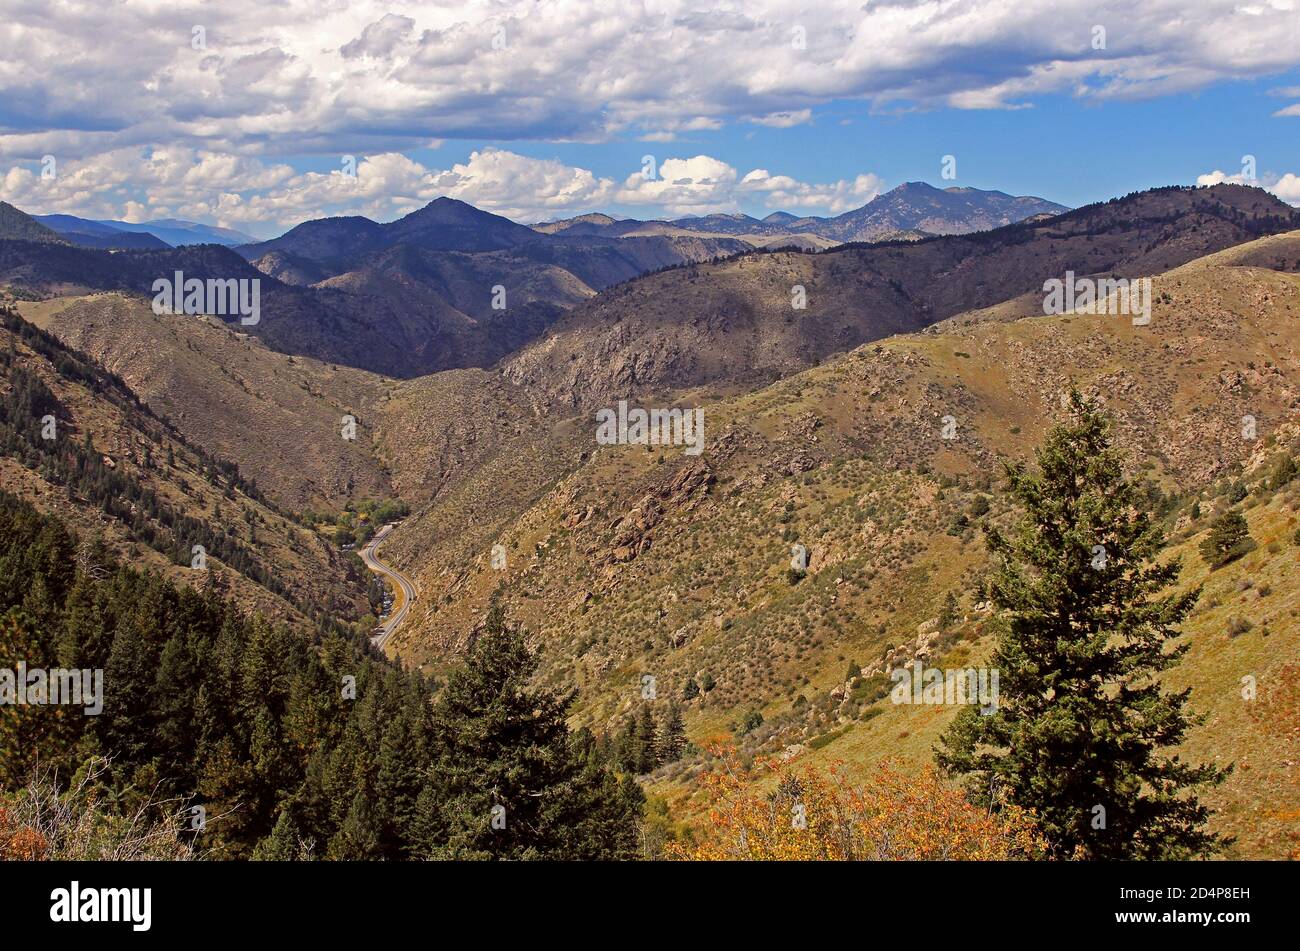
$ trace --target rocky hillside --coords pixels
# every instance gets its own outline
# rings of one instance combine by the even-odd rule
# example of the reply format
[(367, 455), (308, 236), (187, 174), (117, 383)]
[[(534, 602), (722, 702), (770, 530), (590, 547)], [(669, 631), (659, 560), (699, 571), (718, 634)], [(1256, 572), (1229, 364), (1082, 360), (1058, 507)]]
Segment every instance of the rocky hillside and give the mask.
[[(246, 610), (255, 610), (273, 619), (356, 619), (368, 611), (363, 568), (288, 515), (241, 476), (236, 467), (190, 445), (181, 433), (140, 403), (121, 380), (28, 323), (7, 307), (0, 312), (0, 484), (72, 524), (89, 544), (84, 557), (94, 558), (94, 544), (101, 543), (125, 562), (157, 568), (182, 585), (229, 594)], [(196, 544), (203, 548), (203, 562), (196, 568)]]
[[(279, 503), (295, 511), (338, 509), (350, 498), (389, 498), (393, 492), (386, 472), (373, 451), (374, 407), (396, 383), (363, 371), (271, 351), (261, 340), (213, 318), (154, 313), (146, 300), (113, 292), (83, 297), (66, 297), (17, 305), (22, 315), (119, 376), (132, 392), (189, 441), (218, 457), (238, 463), (241, 472)], [(356, 440), (342, 438), (347, 416), (357, 421)]]
[[(1178, 538), (1194, 538), (1239, 491), (1266, 482), (1265, 467), (1296, 440), (1288, 426), (1300, 407), (1300, 282), (1295, 274), (1238, 262), (1267, 259), (1282, 239), (1265, 239), (1234, 254), (1194, 261), (1164, 274), (1147, 327), (1121, 318), (1072, 314), (1007, 322), (971, 322), (883, 339), (757, 391), (716, 400), (703, 392), (677, 392), (664, 405), (705, 407), (705, 453), (693, 459), (674, 447), (595, 446), (590, 416), (563, 422), (541, 440), (513, 400), (518, 451), (498, 447), (403, 526), (387, 550), (420, 584), (413, 622), (393, 642), (401, 656), (436, 669), (465, 644), (495, 594), (527, 625), (544, 657), (543, 680), (580, 689), (578, 720), (612, 733), (638, 708), (644, 676), (654, 677), (659, 698), (682, 701), (693, 741), (728, 735), (752, 751), (844, 750), (847, 736), (871, 736), (874, 750), (929, 757), (903, 740), (936, 735), (942, 712), (915, 713), (916, 724), (879, 703), (882, 669), (919, 653), (958, 662), (982, 649), (980, 582), (987, 562), (978, 524), (1008, 517), (995, 477), (1001, 460), (1023, 459), (1042, 434), (1071, 382), (1101, 397), (1117, 419), (1117, 436), (1148, 485), (1152, 510)], [(1273, 496), (1259, 571), (1273, 577), (1294, 561), (1295, 494)], [(1189, 673), (1205, 691), (1228, 643), (1215, 624), (1221, 612), (1204, 616)], [(1270, 671), (1300, 659), (1289, 595), (1259, 604), (1288, 632), (1264, 658)], [(688, 760), (655, 779), (688, 809), (699, 760)], [(1240, 814), (1263, 789), (1250, 780), (1222, 801)], [(1245, 731), (1236, 735), (1251, 759), (1261, 762), (1270, 741)], [(791, 570), (795, 544), (808, 550), (807, 571)], [(530, 492), (497, 496), (520, 485), (520, 470), (532, 474)], [(1277, 854), (1262, 837), (1241, 854)], [(950, 594), (958, 621), (937, 624)], [(1270, 768), (1270, 790), (1290, 775)], [(753, 711), (762, 725), (736, 732)], [(849, 660), (863, 670), (846, 686)], [(551, 457), (550, 484), (538, 474)], [(494, 568), (495, 545), (506, 559)]]
[(923, 328), (939, 320), (1022, 296), (1026, 307), (1036, 295), (1041, 314), (1043, 281), (1067, 275), (1149, 276), (1257, 237), (1300, 227), (1300, 213), (1259, 189), (1228, 185), (1205, 189), (1160, 189), (989, 232), (888, 245), (851, 246), (820, 253), (753, 253), (721, 262), (679, 268), (617, 287), (574, 309), (539, 339), (504, 364), (509, 379), (546, 394), (556, 407), (598, 407), (626, 396), (643, 396), (702, 385), (754, 385), (794, 373), (868, 341)]

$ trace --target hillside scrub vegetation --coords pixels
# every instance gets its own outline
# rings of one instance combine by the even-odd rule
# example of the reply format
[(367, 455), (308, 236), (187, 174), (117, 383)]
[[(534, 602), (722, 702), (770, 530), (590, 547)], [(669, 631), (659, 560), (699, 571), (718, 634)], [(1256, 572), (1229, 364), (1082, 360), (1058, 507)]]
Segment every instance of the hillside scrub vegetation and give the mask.
[(1154, 676), (1178, 663), (1190, 646), (1173, 644), (1200, 591), (1170, 591), (1181, 571), (1178, 562), (1157, 562), (1165, 538), (1137, 496), (1140, 487), (1124, 476), (1124, 458), (1110, 441), (1110, 420), (1076, 390), (1069, 395), (1069, 419), (1050, 430), (1036, 454), (1036, 472), (1015, 464), (1007, 468), (1010, 492), (1024, 513), (1011, 533), (988, 529), (990, 548), (999, 564), (989, 586), (999, 626), (991, 665), (1000, 672), (1001, 696), (993, 712), (965, 707), (943, 738), (938, 763), (952, 773), (966, 776), (976, 801), (991, 804), (995, 795), (1035, 814), (1053, 856), (1088, 858), (1184, 858), (1211, 854), (1223, 846), (1222, 838), (1203, 829), (1210, 813), (1193, 793), (1222, 783), (1228, 771), (1211, 764), (1192, 764), (1168, 754), (1200, 720), (1185, 708), (1191, 691), (1167, 691)]
[[(178, 800), (208, 818), (175, 837), (175, 850), (195, 849), (212, 858), (347, 859), (632, 857), (642, 805), (638, 787), (613, 775), (587, 734), (570, 734), (563, 718), (568, 699), (525, 687), (532, 660), (519, 631), (497, 617), (462, 669), (453, 671), (436, 702), (432, 682), (376, 658), (353, 639), (328, 625), (309, 633), (244, 615), (214, 593), (201, 594), (94, 554), (93, 562), (61, 520), (0, 492), (0, 668), (102, 670), (103, 711), (95, 716), (62, 704), (0, 705), (0, 802), (12, 830), (7, 848), (54, 858), (69, 854), (52, 833), (28, 822), (34, 797), (65, 802), (65, 794), (49, 790), (91, 770), (93, 783), (74, 779), (73, 805), (92, 827), (113, 826), (131, 817), (166, 830)], [(493, 825), (499, 805), (505, 825)]]

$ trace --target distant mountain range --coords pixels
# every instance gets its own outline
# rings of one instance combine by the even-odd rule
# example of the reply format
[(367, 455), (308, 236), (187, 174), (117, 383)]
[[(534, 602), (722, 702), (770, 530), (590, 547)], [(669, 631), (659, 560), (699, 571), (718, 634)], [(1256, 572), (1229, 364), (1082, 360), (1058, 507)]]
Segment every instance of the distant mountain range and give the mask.
[(721, 234), (761, 239), (753, 243), (776, 244), (783, 238), (805, 238), (789, 243), (806, 244), (810, 235), (824, 240), (812, 244), (826, 246), (836, 244), (959, 234), (991, 229), (1041, 215), (1054, 215), (1070, 210), (1065, 206), (1036, 197), (1015, 197), (999, 191), (955, 187), (940, 189), (922, 182), (909, 182), (875, 198), (862, 207), (834, 217), (796, 216), (779, 210), (761, 219), (742, 214), (717, 214), (687, 217), (663, 222), (650, 222), (631, 219), (618, 220), (597, 213), (534, 226), (537, 230), (550, 233), (627, 235), (674, 229), (704, 234)]
[[(9, 205), (0, 209), (0, 245), (0, 284), (41, 296), (82, 288), (148, 295), (155, 279), (178, 270), (200, 279), (261, 278), (261, 324), (248, 330), (275, 349), (404, 378), (455, 368), (502, 366), (508, 376), (568, 405), (600, 403), (617, 394), (695, 385), (747, 375), (766, 380), (885, 334), (910, 331), (966, 309), (990, 306), (1033, 290), (1047, 259), (1059, 262), (1050, 272), (1147, 274), (1264, 234), (1297, 228), (1296, 211), (1258, 189), (1162, 189), (1053, 216), (1037, 211), (1045, 202), (1002, 195), (907, 184), (854, 212), (831, 219), (683, 219), (677, 222), (628, 223), (597, 215), (534, 229), (445, 197), (391, 223), (347, 216), (304, 222), (277, 239), (230, 248), (213, 245), (116, 249), (78, 245)], [(966, 227), (960, 222), (1031, 212), (1029, 219), (993, 230), (935, 237), (922, 228)], [(836, 244), (824, 234), (858, 236), (872, 229), (910, 235), (902, 244)], [(790, 284), (806, 287), (817, 319), (790, 319)], [(776, 236), (709, 232), (730, 222), (732, 229), (771, 228)], [(759, 242), (775, 248), (795, 244), (800, 254), (751, 253)], [(1172, 215), (1187, 225), (1166, 236), (1161, 227)], [(823, 233), (782, 231), (778, 226), (819, 228)], [(76, 232), (105, 239), (104, 229)]]
[[(63, 213), (30, 216), (66, 242), (83, 247), (116, 250), (144, 250), (210, 243), (237, 248), (251, 260), (277, 252), (277, 267), (295, 270), (306, 260), (329, 266), (400, 244), (416, 244), (428, 250), (475, 252), (510, 249), (535, 242), (537, 233), (568, 238), (727, 237), (739, 239), (749, 246), (794, 247), (816, 250), (842, 243), (902, 239), (985, 230), (1039, 215), (1060, 213), (1069, 209), (1044, 199), (969, 188), (940, 189), (918, 181), (904, 184), (854, 210), (833, 217), (797, 216), (780, 210), (760, 219), (744, 214), (716, 214), (663, 221), (617, 219), (599, 212), (529, 227), (444, 197), (394, 222), (380, 223), (358, 216), (316, 219), (299, 224), (274, 240), (260, 241), (240, 231), (179, 219), (157, 219), (139, 223), (89, 219)], [(304, 281), (317, 271), (310, 267), (295, 274)]]
[(93, 220), (65, 214), (33, 215), (34, 220), (61, 236), (70, 243), (85, 247), (112, 249), (154, 249), (198, 244), (243, 245), (257, 240), (246, 234), (233, 230), (180, 219), (160, 219), (137, 223), (113, 220)]
[(380, 224), (359, 216), (308, 221), (277, 239), (229, 248), (214, 243), (175, 248), (160, 242), (144, 246), (123, 244), (122, 239), (154, 239), (149, 235), (107, 232), (105, 227), (61, 234), (9, 205), (0, 217), (0, 244), (0, 281), (39, 295), (76, 288), (148, 294), (154, 280), (178, 270), (196, 279), (261, 279), (261, 307), (276, 319), (252, 331), (274, 348), (400, 376), (473, 366), (488, 366), (536, 337), (570, 308), (611, 285), (667, 267), (734, 255), (751, 247), (737, 238), (688, 235), (627, 238), (546, 235), (461, 202), (443, 197), (393, 223)]

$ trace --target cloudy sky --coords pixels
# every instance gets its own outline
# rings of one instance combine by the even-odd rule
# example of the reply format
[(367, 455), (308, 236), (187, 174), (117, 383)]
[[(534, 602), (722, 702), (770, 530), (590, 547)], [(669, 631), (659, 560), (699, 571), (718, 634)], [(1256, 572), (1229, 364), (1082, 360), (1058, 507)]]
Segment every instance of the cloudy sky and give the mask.
[[(839, 214), (906, 180), (997, 189), (1076, 205), (1155, 185), (1249, 179), (1300, 205), (1300, 0), (807, 0), (445, 0), (408, 3), (361, 0), (0, 0), (0, 197), (28, 211), (126, 219), (188, 217), (269, 237), (306, 218), (353, 212), (388, 221), (444, 194), (526, 222), (598, 210), (647, 218), (729, 211)], [(956, 179), (940, 178), (945, 155), (955, 158)]]

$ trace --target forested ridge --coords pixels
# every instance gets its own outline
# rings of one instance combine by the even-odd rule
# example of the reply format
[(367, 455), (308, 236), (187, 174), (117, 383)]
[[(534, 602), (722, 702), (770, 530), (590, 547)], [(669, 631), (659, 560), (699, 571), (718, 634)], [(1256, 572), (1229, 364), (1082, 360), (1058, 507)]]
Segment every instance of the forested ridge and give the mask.
[(7, 791), (20, 786), (38, 765), (71, 777), (86, 763), (108, 756), (101, 809), (126, 814), (148, 798), (180, 797), (189, 812), (206, 818), (190, 831), (197, 853), (216, 858), (416, 859), (453, 857), (624, 858), (635, 855), (642, 796), (632, 778), (619, 779), (604, 764), (589, 733), (570, 734), (564, 722), (569, 698), (527, 689), (532, 660), (521, 633), (495, 613), (461, 669), (454, 670), (436, 697), (431, 681), (378, 659), (342, 632), (322, 626), (310, 634), (243, 615), (218, 595), (177, 587), (159, 575), (116, 563), (96, 544), (83, 544), (61, 521), (6, 493), (0, 495), (0, 667), (103, 669), (104, 712), (90, 717), (76, 706), (0, 705), (0, 777)]
[[(295, 604), (308, 620), (291, 626), (246, 612), (212, 584), (199, 592), (122, 561), (101, 537), (79, 537), (70, 524), (0, 490), (0, 668), (102, 670), (103, 713), (88, 716), (80, 705), (0, 704), (0, 804), (38, 776), (63, 790), (91, 781), (92, 821), (112, 826), (143, 810), (145, 820), (175, 827), (188, 854), (214, 858), (415, 859), (441, 857), (627, 858), (636, 850), (642, 795), (632, 778), (617, 780), (589, 733), (571, 735), (564, 721), (571, 698), (534, 691), (527, 686), (534, 664), (521, 633), (496, 612), (462, 669), (452, 671), (436, 699), (434, 682), (375, 655), (347, 619), (295, 597), (262, 553), (226, 527), (177, 507), (125, 466), (109, 462), (41, 374), (40, 366), (115, 408), (146, 441), (142, 471), (182, 456), (238, 510), (240, 495), (285, 516), (233, 467), (194, 448), (134, 397), (120, 379), (6, 308), (0, 310), (8, 345), (0, 348), (0, 453), (120, 523), (132, 537), (180, 564), (190, 564), (193, 546)], [(61, 857), (59, 842), (23, 854)]]
[[(118, 407), (143, 430), (151, 424), (168, 432), (179, 445), (180, 439), (133, 396), (119, 379), (61, 344), (50, 335), (28, 323), (11, 310), (0, 308), (0, 325), (12, 333), (9, 349), (0, 350), (0, 371), (9, 387), (0, 397), (0, 453), (11, 457), (52, 483), (66, 487), (72, 496), (94, 505), (126, 526), (133, 537), (168, 557), (176, 564), (190, 564), (195, 545), (253, 581), (293, 602), (292, 593), (249, 547), (228, 531), (176, 509), (131, 473), (107, 463), (91, 443), (89, 431), (80, 442), (62, 435), (48, 438), (47, 427), (52, 420), (54, 433), (68, 428), (71, 415), (39, 375), (20, 363), (14, 344), (18, 339), (48, 361), (63, 380), (79, 384)], [(235, 490), (271, 509), (276, 509), (253, 485), (241, 478), (237, 468), (187, 446), (198, 458), (202, 474), (216, 485), (224, 485), (226, 498), (235, 499)], [(299, 610), (320, 616), (311, 605), (298, 604)]]

